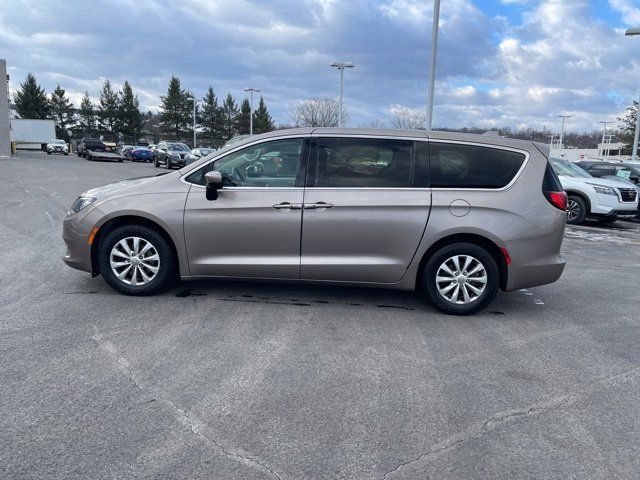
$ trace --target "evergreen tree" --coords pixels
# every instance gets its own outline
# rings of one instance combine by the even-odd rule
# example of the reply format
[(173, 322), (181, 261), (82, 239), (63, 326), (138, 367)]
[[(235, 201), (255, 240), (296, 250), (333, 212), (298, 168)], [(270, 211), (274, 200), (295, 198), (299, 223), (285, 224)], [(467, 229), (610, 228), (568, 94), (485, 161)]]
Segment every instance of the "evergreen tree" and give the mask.
[(85, 94), (81, 101), (78, 111), (78, 128), (82, 133), (83, 136), (88, 135), (92, 135), (96, 130), (97, 122), (95, 109), (87, 92)]
[(240, 134), (250, 134), (250, 124), (251, 108), (249, 100), (246, 97), (241, 103), (239, 111), (236, 117), (235, 122), (236, 131)]
[(65, 94), (65, 90), (58, 85), (51, 95), (50, 102), (50, 113), (55, 122), (56, 128), (56, 137), (69, 141), (69, 136), (67, 129), (75, 123), (75, 109), (69, 99)]
[(129, 83), (125, 81), (118, 95), (118, 131), (128, 140), (134, 142), (138, 140), (141, 134), (143, 118), (139, 108), (139, 100), (133, 93), (132, 89)]
[(110, 81), (106, 79), (103, 85), (98, 106), (98, 115), (101, 128), (113, 138), (116, 134), (119, 117), (119, 106), (118, 95), (112, 88)]
[(169, 82), (168, 88), (166, 96), (161, 97), (162, 104), (160, 113), (161, 123), (161, 127), (163, 131), (171, 134), (176, 140), (188, 133), (191, 129), (192, 113), (192, 97), (188, 91), (182, 89), (180, 80), (176, 77), (172, 77)]
[(30, 119), (45, 119), (49, 117), (50, 107), (45, 91), (38, 83), (35, 77), (29, 72), (24, 82), (20, 84), (20, 90), (14, 95), (14, 100), (17, 112), (21, 118)]
[(224, 142), (222, 141), (223, 127), (223, 118), (221, 109), (212, 87), (209, 87), (206, 95), (202, 101), (202, 107), (199, 111), (198, 119), (198, 123), (202, 130), (202, 136), (217, 147), (221, 146)]
[(634, 101), (632, 105), (627, 108), (622, 116), (617, 118), (620, 123), (619, 128), (621, 129), (622, 137), (622, 141), (628, 144), (632, 147), (633, 142), (635, 133), (636, 121), (638, 113), (638, 102)]
[(222, 106), (223, 127), (222, 130), (223, 141), (227, 142), (226, 141), (233, 137), (236, 133), (236, 118), (238, 115), (238, 109), (234, 99), (229, 92)]
[(272, 118), (267, 109), (262, 96), (261, 95), (258, 109), (254, 112), (253, 125), (253, 132), (257, 134), (268, 132), (274, 130), (275, 126)]

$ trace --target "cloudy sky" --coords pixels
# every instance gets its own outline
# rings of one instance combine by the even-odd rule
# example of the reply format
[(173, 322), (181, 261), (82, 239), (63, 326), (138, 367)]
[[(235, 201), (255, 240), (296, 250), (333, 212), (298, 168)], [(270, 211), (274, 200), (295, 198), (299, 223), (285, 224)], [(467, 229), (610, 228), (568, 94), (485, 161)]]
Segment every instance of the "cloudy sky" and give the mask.
[[(400, 106), (421, 110), (426, 104), (433, 1), (429, 0), (96, 0), (4, 0), (0, 13), (0, 56), (7, 59), (13, 89), (32, 71), (49, 92), (59, 83), (77, 103), (85, 89), (95, 98), (105, 77), (117, 86), (129, 79), (144, 108), (155, 110), (172, 74), (180, 77), (184, 86), (201, 98), (210, 84), (220, 97), (229, 91), (240, 100), (245, 86), (261, 88), (266, 102), (277, 122), (287, 123), (289, 107), (300, 99), (339, 95), (338, 73), (328, 66), (334, 60), (355, 62), (356, 68), (346, 73), (345, 100), (354, 127), (374, 121), (389, 123), (391, 112)], [(640, 37), (623, 37), (627, 26), (640, 24), (640, 0), (442, 0), (434, 123), (435, 127), (496, 126), (558, 128), (557, 114), (572, 114), (567, 127), (572, 130), (594, 130), (598, 120), (613, 120), (630, 103), (640, 84)]]

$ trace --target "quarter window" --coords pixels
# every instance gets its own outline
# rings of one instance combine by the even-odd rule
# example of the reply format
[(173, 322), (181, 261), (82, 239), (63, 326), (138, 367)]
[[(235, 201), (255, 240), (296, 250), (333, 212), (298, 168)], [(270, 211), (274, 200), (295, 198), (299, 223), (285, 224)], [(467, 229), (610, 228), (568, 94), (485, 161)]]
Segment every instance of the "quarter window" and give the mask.
[(221, 172), (224, 187), (293, 187), (300, 168), (301, 154), (304, 142), (304, 138), (293, 138), (260, 143), (236, 151), (207, 164), (185, 178), (188, 182), (205, 186), (205, 173), (214, 170)]
[(440, 143), (434, 142), (430, 144), (430, 178), (432, 187), (457, 188), (503, 188), (511, 182), (521, 167), (525, 158), (523, 154), (511, 151), (494, 148), (469, 145)]
[(407, 187), (411, 186), (412, 168), (412, 141), (401, 140), (343, 138), (318, 138), (317, 143), (317, 154), (315, 176), (313, 185), (317, 187), (376, 188), (384, 187), (389, 188)]

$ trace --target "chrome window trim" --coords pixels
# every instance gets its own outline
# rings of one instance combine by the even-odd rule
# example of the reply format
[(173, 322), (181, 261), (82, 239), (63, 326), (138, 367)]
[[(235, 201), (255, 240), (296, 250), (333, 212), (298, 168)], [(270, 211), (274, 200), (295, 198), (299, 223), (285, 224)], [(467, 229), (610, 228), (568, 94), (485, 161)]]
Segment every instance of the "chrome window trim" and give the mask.
[[(187, 181), (186, 182), (186, 177), (200, 168), (202, 168), (211, 163), (223, 157), (236, 152), (242, 149), (262, 143), (268, 143), (266, 142), (285, 140), (300, 138), (304, 139), (309, 137), (311, 135), (305, 134), (295, 134), (293, 135), (284, 135), (280, 137), (272, 137), (265, 139), (254, 140), (254, 141), (243, 144), (224, 152), (219, 155), (213, 157), (209, 160), (199, 164), (193, 168), (187, 171), (183, 174), (181, 174), (180, 181), (188, 185), (200, 186)], [(227, 187), (230, 188), (261, 188), (270, 189), (273, 187)], [(300, 188), (298, 187), (281, 187), (284, 188)]]
[(458, 145), (473, 146), (503, 150), (523, 154), (525, 158), (522, 164), (510, 182), (503, 187), (496, 188), (478, 187), (431, 187), (431, 191), (449, 191), (492, 192), (499, 192), (509, 190), (517, 181), (524, 171), (530, 159), (530, 153), (529, 151), (511, 147), (499, 145), (465, 141), (453, 140), (428, 140), (428, 143), (441, 143)]

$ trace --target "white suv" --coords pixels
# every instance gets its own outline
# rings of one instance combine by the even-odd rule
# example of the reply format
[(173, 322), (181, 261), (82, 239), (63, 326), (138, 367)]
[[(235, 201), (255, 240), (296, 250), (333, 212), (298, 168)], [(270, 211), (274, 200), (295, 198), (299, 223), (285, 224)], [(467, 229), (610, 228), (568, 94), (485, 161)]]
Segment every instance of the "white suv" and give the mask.
[(46, 150), (47, 154), (57, 153), (61, 153), (68, 156), (68, 147), (67, 143), (63, 140), (59, 139), (52, 139), (47, 143)]
[(638, 209), (638, 195), (636, 190), (626, 182), (617, 180), (594, 177), (573, 163), (564, 160), (550, 159), (550, 163), (557, 174), (568, 197), (568, 215), (567, 224), (582, 224), (587, 217), (594, 218), (603, 223), (610, 223), (622, 216), (634, 217)]

